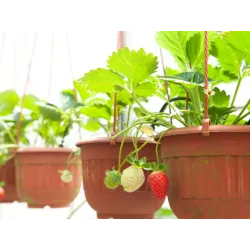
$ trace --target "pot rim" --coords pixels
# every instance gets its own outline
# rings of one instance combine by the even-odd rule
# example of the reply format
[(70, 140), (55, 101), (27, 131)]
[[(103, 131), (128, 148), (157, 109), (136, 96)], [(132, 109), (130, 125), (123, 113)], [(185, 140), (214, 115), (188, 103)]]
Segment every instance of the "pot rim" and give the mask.
[(19, 154), (22, 153), (71, 153), (73, 149), (69, 148), (45, 148), (36, 147), (32, 148), (20, 148), (15, 152)]
[[(250, 126), (246, 125), (210, 125), (209, 128), (209, 132), (212, 133), (250, 133)], [(165, 131), (158, 133), (155, 137), (155, 139), (159, 139), (162, 134), (164, 133), (166, 134), (162, 137), (173, 136), (181, 135), (196, 134), (201, 134), (202, 136), (202, 126), (194, 126), (192, 127), (176, 128)]]
[[(115, 138), (117, 139), (112, 140), (108, 137), (103, 137), (93, 138), (95, 139), (82, 140), (76, 143), (76, 146), (79, 147), (82, 145), (87, 144), (103, 143), (107, 143), (109, 144), (113, 141), (118, 142), (122, 142), (123, 138), (122, 136), (120, 137)], [(138, 139), (138, 143), (143, 143), (147, 141), (149, 139), (146, 137), (141, 137)], [(128, 136), (125, 140), (125, 142), (133, 142), (132, 138), (134, 137)], [(152, 141), (147, 142), (151, 144), (156, 144), (156, 142), (152, 139)]]

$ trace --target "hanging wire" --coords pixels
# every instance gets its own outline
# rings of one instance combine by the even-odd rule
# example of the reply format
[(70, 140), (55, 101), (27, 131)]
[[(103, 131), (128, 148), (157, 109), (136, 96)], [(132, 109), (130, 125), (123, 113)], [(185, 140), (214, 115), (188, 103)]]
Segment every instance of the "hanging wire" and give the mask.
[(205, 31), (204, 36), (204, 87), (205, 91), (204, 102), (204, 118), (207, 119), (209, 117), (208, 112), (208, 33), (209, 32)]
[(73, 65), (71, 56), (71, 52), (70, 45), (68, 31), (66, 34), (67, 41), (68, 53), (69, 62), (70, 66), (70, 70), (72, 79), (73, 86), (74, 96), (76, 102), (78, 101), (77, 98), (77, 94), (74, 84), (74, 80)]
[[(114, 95), (114, 106), (113, 104), (114, 112), (113, 129), (112, 134), (110, 135), (114, 136), (116, 134), (117, 118), (117, 92), (115, 92)], [(121, 49), (124, 48), (124, 31), (118, 31), (117, 44), (117, 49)]]
[(17, 76), (17, 40), (16, 42), (17, 38), (15, 38), (14, 51), (14, 62), (13, 73), (13, 77), (12, 84), (13, 88), (15, 87)]
[(208, 136), (210, 135), (209, 131), (210, 123), (208, 109), (209, 94), (208, 91), (208, 33), (206, 30), (204, 33), (204, 94), (205, 92), (204, 99), (204, 118), (202, 122), (202, 135), (204, 136)]
[[(161, 47), (160, 49), (160, 54), (162, 67), (164, 76), (166, 76), (166, 70), (164, 64), (163, 56)], [(168, 81), (165, 81), (166, 94), (167, 94), (168, 101), (170, 100), (169, 87)], [(171, 108), (169, 104), (169, 114), (171, 114)], [(170, 122), (172, 123), (172, 118), (170, 118)]]
[(52, 32), (51, 41), (51, 48), (50, 52), (51, 50), (50, 61), (50, 66), (49, 77), (49, 81), (48, 94), (50, 98), (51, 96), (52, 80), (53, 72), (53, 66), (54, 50), (54, 32)]
[(35, 46), (36, 48), (37, 36), (38, 36), (37, 32), (36, 32), (34, 37), (32, 49), (31, 54), (30, 60), (28, 60), (28, 67), (26, 81), (23, 94), (21, 101), (21, 105), (19, 117), (17, 127), (17, 144), (19, 143), (21, 130), (21, 119), (24, 106), (25, 98), (27, 90), (30, 80), (30, 73), (33, 60), (34, 56)]
[(4, 49), (6, 40), (6, 34), (7, 33), (3, 32), (3, 37), (2, 44), (0, 52), (0, 68), (2, 64), (3, 54)]

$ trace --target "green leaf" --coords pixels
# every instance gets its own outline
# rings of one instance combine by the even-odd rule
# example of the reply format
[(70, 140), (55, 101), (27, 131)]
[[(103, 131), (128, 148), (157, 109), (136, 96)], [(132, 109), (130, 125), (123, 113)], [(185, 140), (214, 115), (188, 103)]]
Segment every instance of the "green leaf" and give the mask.
[(139, 161), (139, 165), (142, 166), (146, 164), (147, 162), (147, 158), (145, 157), (141, 158)]
[[(0, 187), (4, 187), (5, 186), (5, 182), (1, 181), (0, 182)], [(1, 170), (1, 165), (0, 168)]]
[(127, 154), (126, 160), (128, 163), (133, 164), (134, 164), (134, 163), (136, 159), (133, 155), (134, 154), (129, 154), (128, 156)]
[(83, 102), (83, 103), (94, 94), (90, 92), (92, 91), (88, 91), (86, 88), (85, 84), (82, 83), (76, 80), (74, 82), (74, 87), (77, 93), (79, 94), (81, 98), (81, 102)]
[[(182, 77), (182, 75), (178, 76), (177, 78), (177, 76), (169, 77), (171, 76), (162, 77), (160, 78), (168, 81), (168, 83), (176, 84), (176, 85), (184, 87), (186, 89), (192, 89), (196, 87), (197, 87), (197, 83), (195, 83), (183, 80)], [(185, 74), (184, 72), (183, 74)]]
[[(212, 65), (208, 65), (208, 76), (213, 82), (213, 86), (220, 83), (229, 83), (237, 80), (237, 76), (234, 75), (224, 71), (223, 70), (221, 67), (213, 67)], [(204, 73), (204, 71), (202, 68), (202, 73)]]
[(230, 114), (236, 111), (234, 107), (215, 107), (213, 106), (208, 109), (211, 122), (214, 125), (221, 124), (222, 122), (226, 117), (226, 115)]
[(156, 37), (155, 37), (158, 44), (161, 48), (165, 49), (171, 53), (171, 54), (176, 60), (181, 69), (186, 69), (187, 65), (189, 64), (188, 61), (188, 57), (186, 51), (186, 45), (191, 36), (192, 36), (197, 32), (195, 31), (160, 31), (156, 33)]
[(245, 58), (246, 65), (249, 67), (250, 67), (250, 55), (247, 55)]
[(157, 89), (157, 85), (153, 82), (149, 81), (145, 81), (147, 82), (144, 82), (135, 86), (134, 91), (136, 95), (136, 96), (143, 97), (149, 97), (154, 95)]
[(41, 114), (45, 120), (46, 119), (53, 121), (60, 121), (61, 119), (61, 113), (57, 107), (48, 103), (44, 102), (38, 102), (37, 104)]
[[(231, 114), (227, 117), (226, 123), (225, 121), (225, 125), (232, 125), (235, 120), (237, 117), (237, 115)], [(244, 125), (246, 121), (244, 120), (239, 121), (237, 124), (242, 125)]]
[(24, 108), (25, 108), (37, 114), (40, 114), (40, 111), (36, 103), (40, 101), (40, 99), (33, 95), (29, 94), (30, 95), (26, 95), (24, 99)]
[(94, 119), (88, 119), (88, 121), (84, 124), (83, 128), (89, 131), (94, 132), (98, 131), (101, 127), (100, 122)]
[(242, 62), (243, 57), (242, 53), (236, 50), (232, 47), (220, 36), (215, 39), (213, 43), (217, 50), (217, 54), (216, 57), (218, 60), (223, 70), (223, 71), (227, 71), (231, 73), (229, 74), (235, 75), (237, 78), (240, 71), (240, 67)]
[(227, 107), (229, 106), (230, 96), (229, 94), (228, 96), (224, 90), (221, 90), (217, 87), (212, 90), (215, 92), (214, 95), (210, 96), (211, 102), (212, 103), (211, 106), (220, 107)]
[(77, 103), (75, 99), (75, 95), (74, 90), (68, 89), (69, 90), (65, 90), (61, 91), (60, 95), (61, 99), (62, 106), (63, 110), (71, 109), (72, 108), (76, 107), (76, 105)]
[(132, 98), (130, 94), (126, 91), (124, 90), (122, 90), (118, 92), (117, 95), (117, 104), (121, 106), (126, 107), (128, 105), (132, 104)]
[(116, 85), (121, 86), (125, 85), (121, 76), (109, 70), (101, 68), (94, 70), (92, 70), (85, 74), (83, 78), (79, 79), (79, 84), (81, 84), (86, 87), (86, 89), (97, 92), (105, 93), (107, 92), (111, 93), (115, 91), (115, 89)]
[(79, 109), (81, 114), (83, 114), (89, 117), (90, 118), (103, 118), (109, 121), (110, 121), (111, 117), (111, 111), (109, 107), (105, 105), (98, 104), (98, 105), (89, 106), (83, 107)]
[(143, 48), (138, 51), (132, 50), (131, 50), (126, 47), (127, 48), (121, 49), (120, 49), (116, 52), (115, 52), (109, 57), (108, 62), (108, 67), (112, 70), (126, 77), (131, 84), (133, 85), (137, 84), (143, 81), (152, 74), (156, 72), (158, 65), (157, 57), (150, 53), (148, 54), (147, 55)]
[(204, 50), (203, 46), (204, 42), (204, 36), (201, 36), (201, 33), (196, 33), (187, 41), (186, 45), (186, 49), (187, 57), (189, 61), (190, 68), (192, 68), (194, 69), (202, 65), (203, 63)]
[(170, 210), (172, 209), (166, 208), (162, 208), (158, 210), (155, 214), (154, 218), (157, 219), (176, 219), (176, 217), (172, 211)]
[(165, 71), (167, 76), (173, 76), (177, 75), (181, 73), (179, 70), (173, 69), (169, 67), (168, 68), (167, 66)]
[(133, 108), (133, 109), (137, 117), (143, 117), (147, 115), (147, 114), (143, 112), (140, 108), (137, 107)]
[(15, 91), (11, 90), (7, 90), (5, 91), (0, 93), (0, 115), (6, 115), (11, 114), (18, 103), (19, 99), (19, 98)]
[(237, 50), (245, 54), (250, 55), (250, 31), (232, 31), (228, 32), (224, 32), (222, 35), (227, 43)]

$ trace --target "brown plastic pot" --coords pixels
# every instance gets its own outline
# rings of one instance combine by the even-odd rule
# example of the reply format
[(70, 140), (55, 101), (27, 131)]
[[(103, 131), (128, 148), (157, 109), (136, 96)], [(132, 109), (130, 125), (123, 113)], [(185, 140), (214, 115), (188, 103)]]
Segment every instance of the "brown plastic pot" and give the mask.
[(198, 219), (237, 219), (250, 218), (250, 126), (242, 125), (225, 126), (219, 125), (209, 127), (210, 136), (203, 136), (201, 133), (201, 127), (195, 127), (175, 129), (169, 130), (164, 136), (161, 142), (161, 152), (162, 158), (168, 166), (167, 174), (170, 180), (170, 187), (168, 193), (168, 199), (172, 210), (177, 217), (183, 219), (189, 219), (193, 218)]
[(0, 167), (0, 181), (6, 182), (5, 183), (4, 189), (5, 191), (5, 196), (1, 203), (11, 203), (15, 201), (21, 202), (20, 201), (22, 200), (18, 197), (16, 189), (15, 169), (15, 164), (14, 159), (10, 159), (5, 165)]
[(18, 195), (23, 201), (27, 202), (30, 208), (42, 208), (45, 206), (49, 206), (53, 208), (67, 207), (77, 196), (80, 190), (82, 179), (82, 174), (80, 157), (72, 156), (68, 169), (73, 173), (73, 180), (69, 183), (61, 182), (59, 170), (64, 170), (68, 159), (69, 159), (72, 149), (60, 148), (28, 148), (26, 149), (19, 149), (16, 153), (16, 182)]
[[(83, 183), (86, 198), (89, 204), (97, 213), (97, 218), (102, 219), (106, 219), (110, 218), (117, 219), (152, 219), (156, 211), (160, 209), (164, 201), (157, 200), (153, 195), (148, 185), (146, 180), (143, 186), (138, 190), (132, 193), (125, 192), (121, 186), (114, 190), (107, 189), (104, 183), (105, 175), (106, 170), (111, 170), (114, 166), (117, 168), (119, 150), (121, 142), (121, 138), (118, 138), (115, 145), (110, 145), (110, 138), (99, 138), (91, 140), (78, 142), (77, 146), (81, 148), (81, 157), (83, 168)], [(139, 157), (146, 156), (148, 160), (155, 160), (155, 142), (150, 142), (139, 152)], [(133, 143), (131, 138), (127, 138), (124, 144), (122, 154), (122, 159), (125, 159), (126, 156), (134, 150)], [(141, 138), (138, 142), (139, 147), (145, 140)], [(145, 175), (147, 179), (149, 171), (145, 171)], [(125, 164), (123, 169), (129, 166), (129, 164)]]

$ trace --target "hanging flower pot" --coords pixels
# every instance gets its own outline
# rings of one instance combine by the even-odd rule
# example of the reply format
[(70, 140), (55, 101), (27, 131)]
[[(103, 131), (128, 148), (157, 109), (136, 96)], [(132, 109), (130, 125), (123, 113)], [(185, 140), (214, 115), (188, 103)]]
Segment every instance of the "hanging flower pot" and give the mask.
[[(114, 190), (110, 190), (105, 186), (104, 182), (107, 170), (111, 170), (113, 166), (116, 166), (118, 161), (119, 153), (121, 142), (121, 138), (116, 138), (116, 143), (112, 145), (109, 138), (100, 138), (87, 141), (82, 141), (76, 144), (81, 148), (81, 155), (83, 174), (83, 184), (86, 198), (89, 204), (97, 213), (97, 217), (100, 219), (106, 219), (110, 218), (119, 219), (144, 219), (152, 219), (155, 212), (161, 208), (165, 199), (159, 200), (153, 195), (148, 185), (147, 181), (145, 181), (141, 188), (136, 191), (131, 193), (125, 192), (121, 186)], [(148, 160), (155, 160), (155, 151), (156, 143), (152, 142), (146, 145), (145, 147), (140, 150), (139, 155), (146, 156)], [(131, 138), (127, 137), (122, 150), (122, 160), (135, 149)], [(146, 141), (144, 139), (138, 139), (138, 148)], [(146, 180), (150, 173), (149, 171), (144, 171)], [(126, 163), (122, 169), (127, 168), (130, 164)]]
[(82, 178), (81, 163), (78, 156), (72, 156), (72, 150), (64, 148), (30, 148), (26, 149), (18, 149), (16, 155), (16, 182), (18, 195), (23, 201), (27, 202), (30, 208), (42, 208), (46, 206), (53, 208), (67, 207), (77, 196), (80, 191)]
[(2, 201), (1, 199), (1, 203), (10, 203), (16, 201), (20, 202), (21, 201), (17, 194), (16, 188), (15, 171), (15, 164), (14, 159), (10, 159), (5, 165), (0, 167), (0, 182), (4, 183), (5, 196), (4, 197)]
[[(202, 110), (198, 112), (200, 99), (197, 86), (190, 91), (192, 113), (188, 114), (189, 110), (182, 113), (184, 118), (193, 118), (184, 122), (202, 121), (200, 126), (192, 126), (184, 124), (187, 128), (175, 128), (163, 133), (161, 141), (161, 157), (168, 166), (167, 174), (170, 180), (170, 187), (168, 191), (168, 198), (171, 208), (176, 216), (181, 219), (250, 219), (250, 147), (250, 131), (249, 122), (243, 120), (250, 115), (249, 109), (250, 99), (238, 114), (233, 114), (236, 110), (234, 104), (242, 79), (248, 73), (246, 68), (239, 69), (239, 75), (236, 90), (232, 99), (231, 103), (229, 103), (230, 96), (216, 88), (210, 89), (208, 75), (208, 32), (205, 32), (205, 56), (204, 80), (204, 91), (205, 95)], [(223, 55), (223, 51), (228, 45), (223, 39), (227, 39), (227, 34), (223, 34), (217, 40), (214, 45), (218, 45), (217, 49), (219, 50), (216, 55), (221, 59)], [(228, 40), (229, 44), (237, 47), (237, 34), (230, 34)], [(191, 71), (192, 81), (198, 82), (195, 75)], [(195, 84), (190, 81), (184, 83), (186, 87)], [(228, 52), (237, 53), (228, 46)], [(200, 118), (200, 113), (204, 111), (204, 116)], [(241, 61), (236, 63), (238, 65), (245, 63)], [(250, 35), (241, 33), (240, 36)], [(187, 103), (190, 97), (186, 97)], [(191, 42), (187, 45), (191, 46)]]
[(250, 128), (244, 125), (230, 126), (218, 126), (209, 126), (209, 136), (202, 136), (202, 127), (184, 128), (170, 130), (161, 141), (161, 154), (164, 161), (168, 166), (168, 174), (170, 181), (170, 187), (168, 193), (168, 199), (172, 210), (178, 218), (250, 218), (250, 207), (249, 203), (250, 195), (250, 188), (249, 184), (250, 176), (250, 151), (249, 147), (250, 135)]

